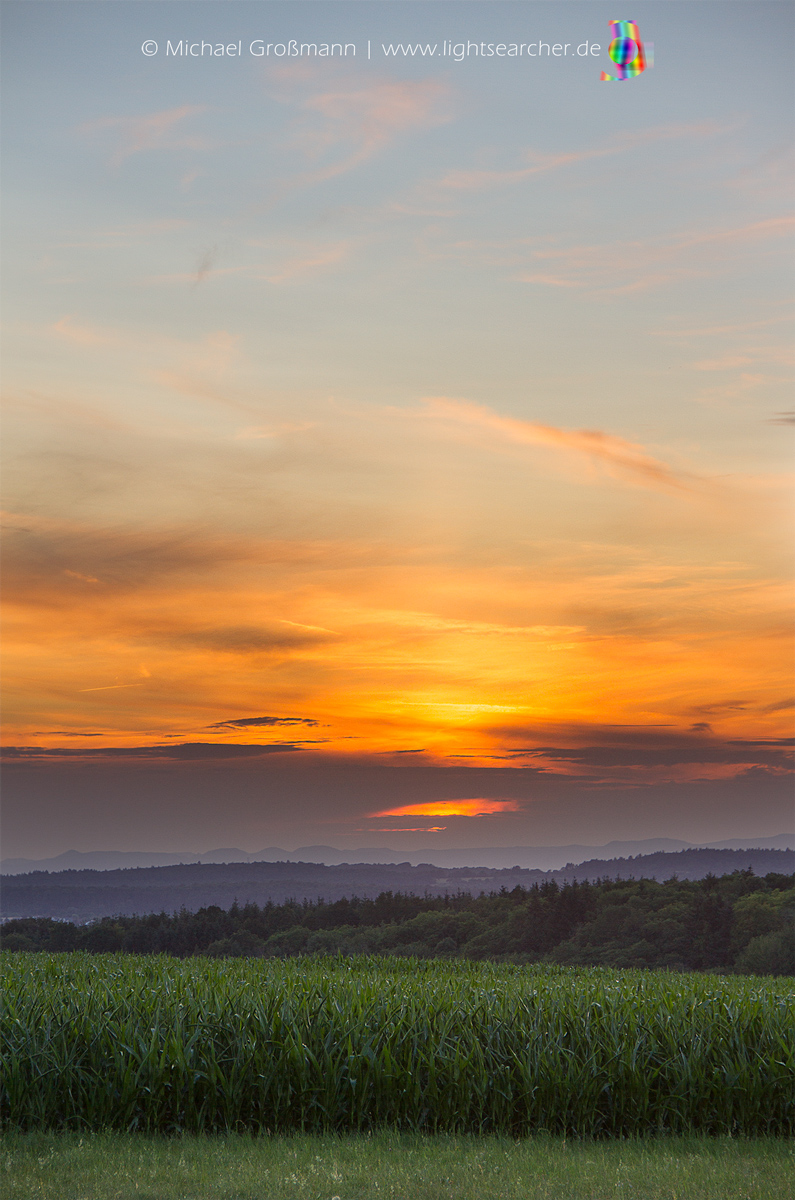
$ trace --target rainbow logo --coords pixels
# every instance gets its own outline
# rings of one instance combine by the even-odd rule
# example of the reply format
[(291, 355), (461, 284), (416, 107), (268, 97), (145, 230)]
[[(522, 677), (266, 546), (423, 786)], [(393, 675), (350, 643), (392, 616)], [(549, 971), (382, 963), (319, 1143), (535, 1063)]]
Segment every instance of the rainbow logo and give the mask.
[(612, 38), (608, 50), (609, 56), (616, 65), (617, 73), (613, 75), (603, 71), (601, 75), (601, 81), (622, 81), (636, 77), (653, 64), (653, 45), (649, 43), (647, 56), (635, 21), (609, 21)]

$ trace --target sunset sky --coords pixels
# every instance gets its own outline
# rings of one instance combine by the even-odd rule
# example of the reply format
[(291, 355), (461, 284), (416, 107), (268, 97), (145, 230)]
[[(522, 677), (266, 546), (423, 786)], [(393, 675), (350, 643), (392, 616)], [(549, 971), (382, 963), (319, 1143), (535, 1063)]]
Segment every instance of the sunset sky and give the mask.
[[(532, 845), (659, 836), (700, 840), (773, 835), (791, 829), (792, 545), (792, 6), (761, 3), (548, 3), (70, 3), (4, 5), (5, 409), (4, 855), (44, 856), (74, 849), (206, 850), (215, 847)], [(386, 56), (383, 45), (598, 43), (598, 57)], [(631, 16), (654, 49), (654, 67), (607, 88), (609, 20)], [(254, 57), (254, 41), (354, 44), (355, 57)], [(179, 40), (243, 46), (241, 57), (167, 56)]]

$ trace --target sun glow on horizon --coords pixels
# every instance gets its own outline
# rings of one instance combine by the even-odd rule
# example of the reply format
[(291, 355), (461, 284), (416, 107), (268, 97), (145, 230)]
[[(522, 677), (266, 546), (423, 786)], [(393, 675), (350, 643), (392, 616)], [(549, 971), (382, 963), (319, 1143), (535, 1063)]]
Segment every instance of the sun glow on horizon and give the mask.
[(373, 818), (410, 816), (443, 817), (459, 816), (472, 817), (504, 812), (518, 811), (519, 806), (516, 801), (483, 798), (458, 799), (407, 805), (370, 814)]

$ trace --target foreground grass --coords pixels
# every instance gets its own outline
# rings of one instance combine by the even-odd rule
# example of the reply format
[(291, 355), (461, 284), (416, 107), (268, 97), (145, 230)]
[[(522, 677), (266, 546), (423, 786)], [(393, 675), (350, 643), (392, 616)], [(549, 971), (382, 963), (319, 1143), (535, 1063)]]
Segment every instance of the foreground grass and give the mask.
[(612, 1200), (791, 1200), (795, 1165), (795, 1143), (774, 1139), (670, 1138), (596, 1142), (567, 1140), (538, 1136), (518, 1142), (507, 1138), (405, 1135), (387, 1133), (370, 1136), (296, 1136), (278, 1138), (241, 1136), (183, 1137), (173, 1139), (131, 1134), (9, 1134), (2, 1139), (2, 1194), (8, 1200), (299, 1200)]

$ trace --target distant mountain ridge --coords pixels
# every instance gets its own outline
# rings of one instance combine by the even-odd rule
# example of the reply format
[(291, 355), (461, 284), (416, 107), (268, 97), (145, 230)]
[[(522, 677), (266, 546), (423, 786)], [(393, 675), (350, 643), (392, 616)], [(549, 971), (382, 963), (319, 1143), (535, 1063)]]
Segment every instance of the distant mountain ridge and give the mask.
[(357, 896), (374, 898), (383, 892), (438, 895), (466, 892), (475, 895), (550, 881), (559, 883), (607, 878), (696, 879), (750, 869), (757, 875), (795, 873), (795, 851), (775, 849), (690, 849), (613, 859), (594, 859), (553, 871), (523, 868), (439, 867), (432, 864), (357, 864), (329, 865), (303, 862), (201, 863), (116, 869), (111, 871), (77, 870), (6, 877), (0, 894), (3, 919), (42, 916), (81, 921), (107, 916), (198, 910), (213, 905), (229, 910), (233, 903), (265, 905), (322, 898), (329, 902)]
[(545, 871), (559, 869), (570, 863), (583, 862), (594, 856), (607, 860), (657, 853), (694, 849), (795, 849), (795, 833), (772, 836), (693, 843), (677, 839), (655, 838), (630, 841), (612, 841), (604, 845), (520, 846), (472, 848), (423, 848), (419, 850), (396, 850), (386, 847), (346, 849), (323, 845), (305, 846), (291, 852), (274, 846), (250, 853), (234, 848), (221, 848), (205, 852), (83, 851), (70, 850), (49, 859), (8, 858), (0, 861), (0, 874), (8, 876), (40, 871), (59, 872), (65, 870), (107, 870), (202, 863), (283, 862), (319, 863), (329, 865), (372, 863), (409, 863), (414, 867), (426, 862), (441, 867), (484, 867), (497, 869), (517, 866)]

